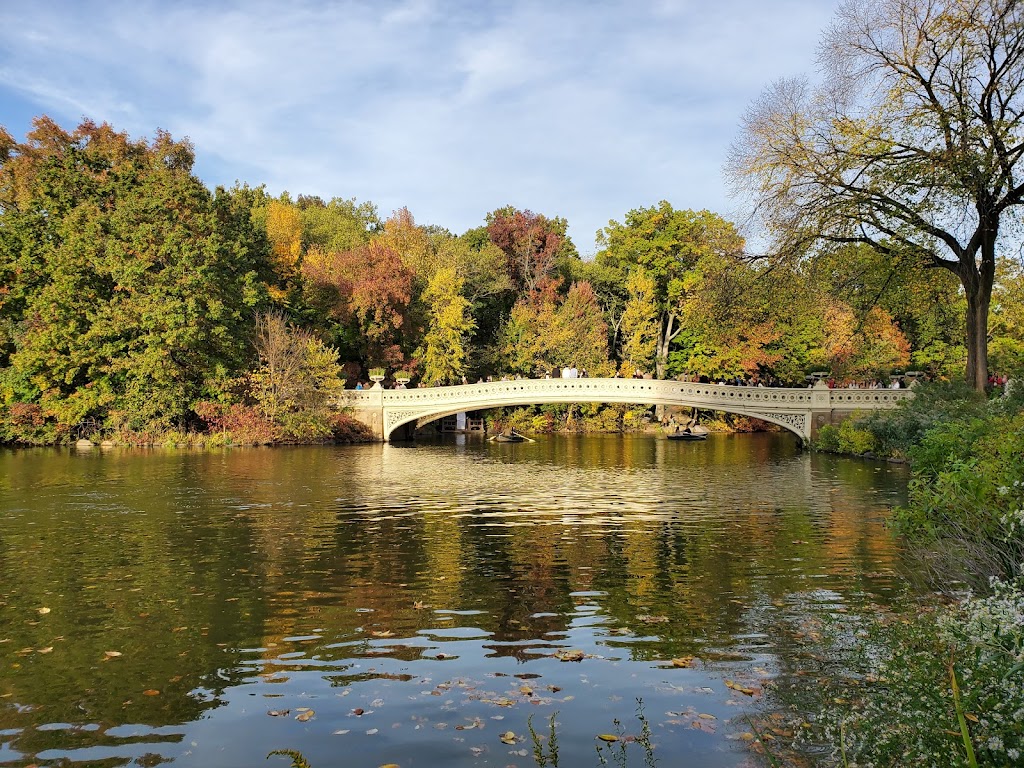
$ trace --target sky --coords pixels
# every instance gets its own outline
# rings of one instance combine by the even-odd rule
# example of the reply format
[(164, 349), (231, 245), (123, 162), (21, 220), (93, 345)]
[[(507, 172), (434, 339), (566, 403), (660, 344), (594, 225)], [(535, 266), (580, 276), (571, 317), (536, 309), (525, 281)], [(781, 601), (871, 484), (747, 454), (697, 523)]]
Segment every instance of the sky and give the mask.
[(709, 209), (739, 222), (744, 213), (730, 197), (721, 171), (747, 105), (778, 78), (814, 74), (817, 43), (838, 4), (835, 0), (300, 0), (55, 0), (47, 2), (0, 1), (0, 123), (19, 140), (30, 129), (32, 117), (45, 113), (70, 130), (85, 116), (141, 138), (163, 129), (196, 145), (195, 173), (211, 187), (242, 182), (280, 192), (371, 200), (383, 217), (406, 205), (419, 223), (442, 226), (457, 234), (483, 223), (488, 212), (507, 205), (565, 218), (580, 254), (594, 254), (595, 233), (630, 210), (668, 200), (675, 208)]

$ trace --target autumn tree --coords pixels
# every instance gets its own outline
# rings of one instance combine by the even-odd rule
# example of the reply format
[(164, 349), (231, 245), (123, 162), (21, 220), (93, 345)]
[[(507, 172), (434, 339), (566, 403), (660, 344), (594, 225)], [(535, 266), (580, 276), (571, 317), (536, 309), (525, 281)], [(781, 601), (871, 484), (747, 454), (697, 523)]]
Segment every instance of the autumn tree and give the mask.
[(552, 286), (516, 303), (503, 335), (503, 349), (507, 365), (511, 372), (532, 376), (539, 375), (543, 372), (569, 366), (584, 368), (593, 376), (612, 372), (608, 361), (607, 330), (598, 301), (591, 286), (585, 282), (572, 285), (563, 299)]
[(577, 254), (566, 234), (567, 224), (564, 219), (551, 219), (531, 211), (507, 207), (496, 211), (488, 216), (487, 233), (490, 241), (506, 255), (508, 274), (520, 293), (530, 294), (542, 288), (557, 275), (559, 258), (571, 258)]
[(372, 241), (366, 245), (348, 251), (330, 252), (315, 248), (306, 253), (301, 272), (307, 284), (308, 299), (312, 305), (321, 307), (347, 326), (348, 334), (340, 332), (335, 336), (369, 366), (396, 366), (402, 364), (412, 348), (410, 338), (413, 334), (409, 313), (412, 296), (413, 274), (405, 267), (399, 254), (385, 245)]
[(369, 202), (357, 203), (355, 199), (334, 198), (325, 203), (320, 197), (299, 195), (295, 204), (300, 214), (303, 247), (307, 249), (316, 247), (326, 252), (344, 252), (367, 244), (372, 237), (380, 232), (383, 226), (375, 206)]
[(623, 309), (621, 321), (622, 345), (622, 358), (642, 370), (650, 370), (654, 364), (657, 348), (659, 331), (655, 281), (643, 269), (639, 267), (630, 272), (627, 284), (628, 298)]
[(1019, 166), (1024, 149), (1024, 6), (1012, 0), (845, 0), (822, 42), (822, 84), (814, 88), (804, 80), (782, 80), (771, 86), (749, 110), (731, 154), (729, 172), (741, 194), (750, 195), (755, 215), (766, 224), (777, 258), (799, 256), (820, 243), (864, 243), (907, 269), (937, 268), (952, 272), (966, 295), (967, 380), (977, 390), (986, 386), (988, 363), (988, 319), (998, 251), (1011, 232), (1024, 196), (1024, 180)]
[(429, 326), (425, 336), (424, 351), (422, 356), (424, 369), (422, 380), (427, 386), (459, 383), (466, 372), (466, 349), (467, 339), (475, 325), (468, 312), (470, 304), (461, 294), (465, 282), (457, 273), (455, 267), (445, 267), (437, 271), (431, 279), (424, 294), (424, 300), (429, 308)]
[(287, 414), (303, 411), (322, 411), (327, 407), (330, 397), (343, 386), (337, 350), (328, 346), (309, 332), (289, 323), (283, 313), (275, 311), (257, 314), (255, 326), (255, 347), (257, 354), (257, 366), (249, 375), (252, 392), (264, 416), (274, 423), (282, 423)]
[(742, 254), (744, 243), (733, 224), (708, 211), (675, 210), (669, 203), (663, 201), (656, 206), (629, 211), (622, 223), (613, 221), (598, 235), (601, 248), (596, 257), (597, 265), (607, 272), (617, 272), (620, 278), (606, 280), (609, 289), (624, 292), (629, 272), (638, 267), (644, 269), (655, 282), (655, 299), (658, 315), (658, 330), (655, 359), (657, 378), (664, 378), (671, 343), (682, 332), (680, 323), (683, 308), (694, 285), (691, 274), (702, 259), (714, 257), (729, 258)]

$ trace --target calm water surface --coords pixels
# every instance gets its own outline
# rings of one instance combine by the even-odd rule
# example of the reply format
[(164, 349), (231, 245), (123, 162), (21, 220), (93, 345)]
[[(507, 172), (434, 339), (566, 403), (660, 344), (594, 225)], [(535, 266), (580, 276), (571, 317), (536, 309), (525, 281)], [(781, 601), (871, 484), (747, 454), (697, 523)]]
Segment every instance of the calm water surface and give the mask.
[[(713, 436), (705, 443), (672, 443), (651, 437), (555, 437), (514, 445), (461, 439), (434, 444), (229, 450), (224, 452), (31, 450), (0, 453), (0, 765), (174, 765), (218, 768), (291, 765), (271, 750), (300, 750), (315, 768), (334, 766), (535, 766), (530, 729), (547, 736), (554, 715), (560, 768), (598, 765), (597, 734), (642, 735), (636, 700), (641, 698), (658, 766), (739, 766), (750, 760), (747, 715), (765, 704), (762, 693), (793, 670), (800, 628), (814, 617), (884, 602), (901, 589), (897, 552), (883, 526), (889, 507), (901, 501), (907, 478), (898, 466), (801, 454), (785, 435)], [(626, 742), (629, 765), (645, 765), (644, 745)]]

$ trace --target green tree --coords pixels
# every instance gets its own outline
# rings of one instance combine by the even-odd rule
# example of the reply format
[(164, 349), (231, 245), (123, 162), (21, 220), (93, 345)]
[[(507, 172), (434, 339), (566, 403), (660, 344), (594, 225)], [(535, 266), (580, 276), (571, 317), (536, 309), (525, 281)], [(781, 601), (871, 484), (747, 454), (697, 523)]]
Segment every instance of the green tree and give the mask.
[(431, 279), (424, 294), (424, 300), (429, 308), (429, 326), (425, 338), (425, 348), (422, 356), (424, 369), (423, 382), (427, 385), (454, 384), (459, 382), (466, 372), (466, 346), (467, 338), (474, 328), (474, 322), (468, 314), (470, 304), (461, 294), (465, 282), (457, 273), (455, 267), (446, 267), (438, 270)]
[(743, 253), (744, 242), (733, 224), (708, 211), (675, 211), (669, 203), (663, 201), (656, 206), (629, 211), (623, 223), (612, 221), (598, 236), (602, 248), (595, 259), (604, 271), (618, 271), (618, 280), (608, 279), (605, 284), (624, 294), (628, 273), (636, 267), (642, 267), (655, 282), (655, 299), (658, 311), (658, 336), (655, 359), (658, 378), (664, 378), (671, 343), (682, 331), (680, 322), (684, 304), (693, 285), (692, 277), (687, 277), (701, 259), (712, 257), (737, 257)]
[(782, 80), (768, 89), (748, 112), (730, 158), (729, 173), (774, 237), (774, 254), (782, 259), (803, 255), (815, 243), (862, 243), (899, 262), (902, 269), (940, 268), (956, 275), (966, 296), (967, 380), (976, 390), (986, 386), (988, 365), (988, 320), (998, 248), (1024, 200), (1020, 166), (1024, 142), (1024, 8), (1015, 0), (845, 0), (822, 44), (823, 84), (815, 89), (802, 80)]
[(1024, 265), (1017, 261), (1002, 260), (998, 266), (996, 284), (994, 289), (993, 304), (992, 340), (991, 345), (993, 370), (1001, 374), (1010, 374), (1017, 378), (1024, 374)]
[(8, 342), (5, 397), (37, 402), (67, 425), (89, 416), (102, 418), (113, 409), (126, 411), (134, 425), (166, 425), (187, 415), (194, 400), (219, 388), (219, 383), (244, 366), (246, 317), (266, 300), (264, 287), (269, 255), (266, 239), (252, 225), (249, 209), (226, 192), (210, 193), (192, 173), (192, 146), (159, 132), (153, 142), (134, 141), (108, 126), (85, 122), (70, 134), (41, 117), (25, 143), (8, 148), (0, 172), (5, 198), (0, 208), (1, 268), (7, 290), (0, 311), (8, 328), (16, 328)]

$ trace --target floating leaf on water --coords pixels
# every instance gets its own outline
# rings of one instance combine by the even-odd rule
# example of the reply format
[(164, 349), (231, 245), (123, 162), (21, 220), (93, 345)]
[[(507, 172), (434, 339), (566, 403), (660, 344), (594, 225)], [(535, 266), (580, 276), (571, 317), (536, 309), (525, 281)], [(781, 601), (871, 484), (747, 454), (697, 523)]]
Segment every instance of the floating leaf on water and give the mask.
[(564, 662), (577, 662), (585, 658), (585, 653), (581, 650), (560, 650), (554, 654), (555, 657)]
[(371, 728), (373, 729), (369, 729), (366, 731), (366, 735), (374, 735), (378, 733), (380, 731), (376, 728)]
[(688, 668), (693, 666), (694, 658), (693, 656), (684, 656), (686, 657), (673, 658), (671, 661), (673, 667), (682, 668)]
[(516, 734), (512, 731), (507, 731), (499, 735), (501, 741), (506, 744), (515, 744), (517, 740)]
[(386, 764), (382, 764), (379, 768), (400, 768), (398, 764), (394, 763), (390, 763)]
[(315, 716), (315, 711), (311, 709), (307, 709), (309, 710), (299, 712), (295, 719), (301, 722), (305, 722), (311, 719)]
[(270, 716), (275, 717), (287, 716), (290, 712), (289, 708), (282, 710), (270, 710), (266, 713)]
[(729, 688), (749, 696), (754, 696), (756, 692), (755, 690), (730, 680), (725, 680), (724, 683)]
[(353, 715), (360, 716), (364, 714), (365, 710), (361, 708), (355, 708), (351, 711)]
[(690, 723), (690, 728), (711, 734), (716, 733), (716, 727), (712, 724), (701, 720), (697, 720)]
[(350, 729), (342, 729), (338, 730), (334, 730), (333, 735), (344, 735), (350, 733)]
[(156, 689), (148, 689), (143, 691), (143, 695), (150, 696), (156, 696), (160, 694), (160, 691)]
[(382, 638), (386, 638), (394, 636), (395, 633), (389, 630), (381, 630), (379, 631), (371, 631), (371, 635), (375, 637)]
[(619, 736), (612, 734), (599, 734), (596, 738), (602, 741), (610, 743), (612, 742), (616, 742), (620, 740)]

